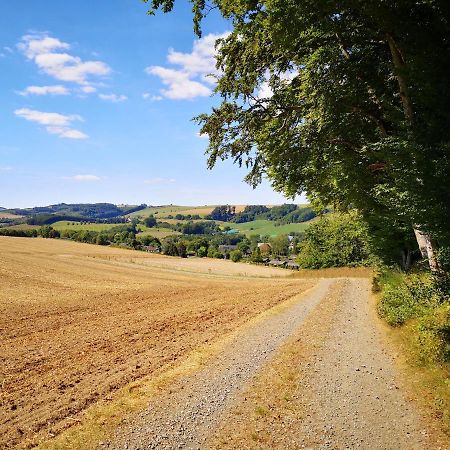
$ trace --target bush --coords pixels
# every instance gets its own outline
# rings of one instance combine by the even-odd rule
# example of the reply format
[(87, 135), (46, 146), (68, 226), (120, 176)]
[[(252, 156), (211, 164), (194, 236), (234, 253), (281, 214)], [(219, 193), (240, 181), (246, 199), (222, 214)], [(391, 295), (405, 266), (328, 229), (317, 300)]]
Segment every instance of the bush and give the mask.
[(144, 219), (144, 223), (146, 227), (151, 228), (155, 227), (157, 224), (157, 222), (153, 215), (150, 215), (150, 216)]
[(450, 363), (450, 304), (448, 303), (428, 312), (424, 316), (419, 319), (417, 326), (417, 331), (416, 344), (419, 349), (419, 361), (425, 365), (438, 362)]
[(442, 302), (442, 293), (435, 283), (431, 275), (425, 274), (413, 274), (408, 276), (399, 274), (389, 276), (383, 281), (384, 287), (382, 297), (378, 305), (378, 309), (380, 316), (384, 318), (390, 325), (395, 326), (401, 325), (410, 319), (418, 317), (424, 314), (428, 309), (437, 307)]
[(429, 273), (416, 273), (408, 275), (398, 272), (386, 271), (375, 281), (382, 291), (378, 309), (379, 315), (383, 318), (392, 326), (401, 326), (407, 323), (411, 330), (410, 341), (416, 350), (416, 358), (420, 364), (425, 365), (436, 363), (441, 364), (450, 362), (450, 300), (448, 291), (443, 291), (436, 278)]
[(240, 250), (234, 250), (230, 252), (230, 259), (234, 262), (239, 262), (242, 258), (242, 254)]

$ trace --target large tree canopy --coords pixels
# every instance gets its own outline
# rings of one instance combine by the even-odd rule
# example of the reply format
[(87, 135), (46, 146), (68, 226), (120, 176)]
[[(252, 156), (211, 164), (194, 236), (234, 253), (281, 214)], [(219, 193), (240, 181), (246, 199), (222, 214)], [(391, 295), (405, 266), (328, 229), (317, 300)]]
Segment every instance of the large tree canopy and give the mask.
[[(211, 8), (216, 8), (233, 24), (231, 33), (219, 42), (217, 66), (221, 72), (216, 91), (222, 98), (221, 105), (197, 118), (202, 127), (201, 132), (209, 135), (208, 163), (211, 168), (218, 160), (229, 158), (250, 168), (247, 180), (254, 185), (266, 174), (275, 188), (290, 196), (305, 192), (311, 197), (336, 207), (356, 206), (368, 220), (399, 220), (411, 226), (418, 225), (443, 243), (449, 244), (450, 200), (450, 4), (447, 0), (213, 0), (209, 6), (204, 0), (192, 0), (196, 33), (200, 35), (200, 23)], [(152, 0), (152, 11), (171, 11), (174, 0)]]

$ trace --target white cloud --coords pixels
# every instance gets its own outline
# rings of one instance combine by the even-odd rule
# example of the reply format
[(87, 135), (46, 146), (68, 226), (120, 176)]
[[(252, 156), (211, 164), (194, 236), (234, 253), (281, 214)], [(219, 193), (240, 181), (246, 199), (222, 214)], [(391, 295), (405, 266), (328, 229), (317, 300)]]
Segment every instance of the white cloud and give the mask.
[(206, 134), (196, 133), (196, 136), (201, 139), (209, 139), (209, 136)]
[(94, 87), (90, 85), (85, 86), (81, 87), (81, 91), (84, 93), (93, 93), (97, 91), (97, 88)]
[(62, 138), (75, 139), (87, 139), (88, 135), (78, 130), (69, 128), (52, 126), (49, 126), (45, 129), (51, 134), (55, 134)]
[(71, 128), (72, 121), (83, 121), (82, 117), (78, 115), (64, 115), (59, 113), (38, 111), (25, 108), (14, 110), (14, 114), (19, 117), (23, 118), (28, 121), (35, 122), (44, 126), (49, 133), (57, 135), (62, 138), (77, 139), (85, 139), (89, 137), (80, 131)]
[(169, 184), (176, 182), (176, 180), (172, 178), (166, 178), (157, 177), (145, 180), (144, 179), (144, 184), (150, 185), (154, 185)]
[(18, 94), (25, 96), (32, 94), (33, 95), (69, 95), (69, 90), (65, 87), (61, 85), (54, 85), (50, 86), (29, 86)]
[(155, 101), (159, 101), (163, 100), (163, 97), (159, 95), (153, 95), (149, 93), (143, 93), (142, 96), (143, 99), (146, 100)]
[(13, 170), (14, 169), (10, 166), (0, 166), (0, 172), (8, 172)]
[(190, 99), (201, 96), (208, 96), (211, 92), (210, 88), (209, 88), (197, 81), (192, 80), (189, 78), (189, 74), (172, 69), (168, 69), (160, 66), (155, 66), (146, 68), (146, 73), (158, 76), (161, 80), (163, 84), (167, 85), (169, 89), (162, 89), (161, 94), (165, 97), (172, 99)]
[(117, 103), (125, 101), (129, 98), (128, 97), (124, 95), (110, 94), (99, 94), (98, 97), (103, 100), (108, 101), (115, 103)]
[(106, 64), (100, 61), (84, 61), (80, 58), (61, 51), (70, 49), (70, 45), (57, 39), (44, 34), (24, 35), (17, 47), (25, 54), (28, 59), (33, 60), (42, 71), (56, 79), (68, 82), (72, 82), (83, 85), (90, 85), (88, 79), (92, 76), (103, 76), (108, 75), (111, 71), (110, 67)]
[(210, 34), (194, 42), (192, 51), (189, 53), (178, 52), (173, 49), (169, 49), (167, 59), (170, 64), (180, 66), (180, 69), (168, 68), (160, 66), (150, 66), (145, 69), (147, 74), (158, 76), (163, 84), (169, 87), (161, 90), (162, 96), (172, 99), (191, 99), (196, 97), (207, 96), (212, 93), (210, 85), (215, 83), (214, 75), (219, 74), (215, 68), (216, 60), (216, 54), (215, 43), (217, 39), (226, 37), (229, 33), (225, 33), (220, 35)]
[(101, 179), (101, 177), (94, 175), (87, 174), (83, 175), (79, 174), (81, 175), (76, 175), (68, 177), (64, 177), (64, 179), (80, 182), (87, 182), (100, 181)]
[(7, 46), (4, 46), (3, 49), (4, 50), (9, 53), (13, 53), (13, 49)]

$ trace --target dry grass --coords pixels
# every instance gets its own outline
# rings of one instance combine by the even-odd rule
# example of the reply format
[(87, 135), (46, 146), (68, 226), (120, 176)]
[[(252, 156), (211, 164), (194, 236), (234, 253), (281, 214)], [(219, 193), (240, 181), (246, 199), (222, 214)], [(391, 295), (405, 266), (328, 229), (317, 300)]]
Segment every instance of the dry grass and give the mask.
[(17, 219), (22, 217), (24, 216), (18, 215), (17, 215), (5, 212), (0, 212), (0, 219)]
[[(0, 424), (0, 447), (34, 445), (85, 419), (83, 412), (88, 411), (100, 418), (98, 423), (111, 423), (137, 404), (157, 386), (156, 378), (170, 369), (176, 370), (181, 361), (194, 361), (199, 348), (234, 330), (262, 312), (285, 301), (310, 286), (312, 282), (288, 278), (271, 279), (277, 275), (289, 275), (288, 271), (208, 259), (180, 259), (66, 241), (1, 237), (0, 242), (0, 317), (2, 365), (0, 371), (2, 417)], [(153, 380), (133, 402), (133, 384), (147, 378)], [(106, 409), (91, 409), (92, 405), (103, 405)], [(116, 396), (119, 402), (112, 406)], [(108, 413), (114, 420), (108, 422)]]
[(302, 269), (297, 272), (294, 272), (293, 276), (297, 278), (337, 278), (341, 277), (350, 278), (371, 278), (373, 274), (373, 270), (371, 268), (363, 267), (350, 268), (348, 267), (339, 267), (337, 268), (331, 268), (314, 270), (310, 269)]

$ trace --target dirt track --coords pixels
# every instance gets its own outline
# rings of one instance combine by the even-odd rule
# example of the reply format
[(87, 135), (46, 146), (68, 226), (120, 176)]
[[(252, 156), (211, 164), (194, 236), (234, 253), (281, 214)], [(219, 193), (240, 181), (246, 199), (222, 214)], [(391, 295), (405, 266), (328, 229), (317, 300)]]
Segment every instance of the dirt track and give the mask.
[[(347, 279), (321, 280), (315, 289), (283, 310), (243, 329), (226, 349), (199, 372), (181, 379), (166, 392), (151, 401), (147, 410), (139, 414), (118, 432), (114, 441), (107, 446), (111, 449), (183, 448), (192, 449), (216, 448), (281, 449), (291, 448), (328, 449), (360, 448), (367, 449), (417, 449), (446, 448), (429, 437), (425, 425), (401, 386), (392, 356), (386, 348), (373, 317), (369, 297), (369, 281), (365, 279)], [(322, 329), (327, 332), (324, 339), (305, 360), (292, 362), (300, 372), (299, 385), (294, 391), (299, 414), (290, 416), (290, 422), (283, 422), (283, 416), (296, 407), (291, 403), (289, 411), (274, 408), (269, 414), (274, 418), (251, 429), (245, 425), (259, 408), (258, 404), (247, 400), (252, 394), (254, 377), (270, 369), (272, 354), (284, 354), (283, 342), (295, 336), (309, 315), (315, 321), (315, 332), (322, 330), (318, 321), (324, 320)], [(313, 311), (321, 302), (335, 305), (327, 311), (335, 316), (317, 314)], [(266, 379), (266, 395), (271, 396), (271, 387)], [(315, 338), (303, 334), (302, 339)]]

